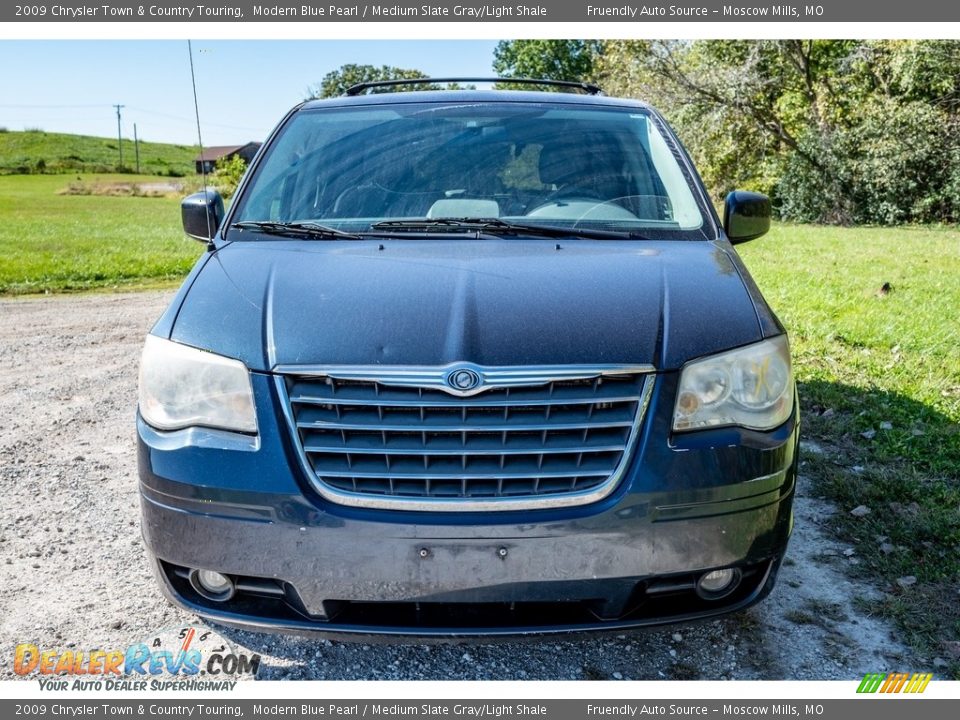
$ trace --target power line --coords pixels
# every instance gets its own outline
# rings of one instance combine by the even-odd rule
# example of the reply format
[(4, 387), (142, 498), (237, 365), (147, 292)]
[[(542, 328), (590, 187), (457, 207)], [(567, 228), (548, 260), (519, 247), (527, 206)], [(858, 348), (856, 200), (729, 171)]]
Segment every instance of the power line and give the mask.
[[(60, 104), (0, 104), (0, 108), (11, 109), (98, 109), (106, 107), (116, 107), (115, 105), (99, 104), (78, 104), (74, 105)], [(148, 109), (137, 106), (122, 106), (129, 110), (190, 124), (194, 124), (196, 119)], [(265, 135), (269, 130), (265, 128), (242, 126), (212, 122), (204, 122), (207, 126), (254, 132)]]
[[(165, 118), (185, 122), (194, 123), (195, 119), (191, 118), (187, 118), (157, 111), (150, 110), (136, 106), (128, 106), (130, 110)], [(264, 128), (257, 128), (246, 126), (240, 126), (209, 122), (203, 123), (208, 126), (213, 126), (231, 129), (245, 130), (253, 132), (264, 133)]]
[[(37, 109), (42, 110), (77, 109), (100, 110), (106, 107), (110, 107), (116, 109), (116, 105), (99, 104), (91, 105), (68, 105), (52, 104), (48, 105), (6, 104), (0, 104), (0, 109)], [(187, 125), (195, 125), (195, 118), (174, 115), (137, 106), (122, 105), (121, 107), (130, 111), (163, 118)], [(204, 126), (255, 133), (258, 137), (265, 137), (269, 132), (269, 128), (243, 126), (205, 121)], [(25, 123), (43, 123), (51, 119), (44, 114), (43, 119), (31, 120), (20, 120)]]
[(0, 104), (0, 108), (13, 108), (36, 109), (64, 109), (87, 108), (103, 108), (109, 106), (106, 104), (82, 104), (74, 105), (52, 104)]

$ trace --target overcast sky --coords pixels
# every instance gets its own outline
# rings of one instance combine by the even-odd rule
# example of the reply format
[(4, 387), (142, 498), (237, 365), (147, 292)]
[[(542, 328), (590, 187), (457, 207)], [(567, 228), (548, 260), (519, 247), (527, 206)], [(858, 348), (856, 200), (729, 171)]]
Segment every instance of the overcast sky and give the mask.
[[(123, 136), (132, 138), (134, 122), (141, 140), (195, 144), (197, 136), (186, 41), (0, 41), (0, 126), (13, 130), (39, 128), (47, 131), (116, 137), (117, 126), (115, 103), (126, 105), (121, 111)], [(318, 83), (326, 73), (348, 63), (398, 66), (418, 69), (432, 76), (490, 76), (495, 41), (214, 41), (194, 40), (193, 47), (204, 145), (228, 145), (263, 139), (287, 110), (305, 97), (308, 86)]]

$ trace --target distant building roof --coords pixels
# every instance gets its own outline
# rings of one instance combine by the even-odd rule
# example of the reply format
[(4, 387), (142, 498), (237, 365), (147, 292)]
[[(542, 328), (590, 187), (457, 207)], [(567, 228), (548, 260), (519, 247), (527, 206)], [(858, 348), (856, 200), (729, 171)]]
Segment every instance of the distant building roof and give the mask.
[(242, 149), (252, 145), (258, 147), (262, 143), (256, 142), (249, 142), (241, 145), (223, 146), (213, 146), (204, 148), (202, 153), (198, 155), (194, 158), (194, 162), (198, 162), (215, 161), (239, 151)]

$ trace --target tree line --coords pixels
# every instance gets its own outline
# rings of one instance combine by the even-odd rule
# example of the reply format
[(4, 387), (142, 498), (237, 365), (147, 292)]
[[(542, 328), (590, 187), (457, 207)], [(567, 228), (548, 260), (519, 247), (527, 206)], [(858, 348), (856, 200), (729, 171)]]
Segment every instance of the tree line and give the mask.
[(545, 73), (575, 73), (599, 83), (608, 94), (646, 99), (664, 113), (691, 154), (712, 195), (718, 200), (735, 187), (768, 193), (782, 218), (802, 222), (891, 224), (909, 222), (957, 222), (960, 211), (960, 42), (940, 40), (656, 40), (608, 41), (520, 40), (499, 43), (493, 65), (500, 74), (541, 76)]
[[(492, 67), (499, 77), (527, 77), (595, 82), (608, 94), (643, 99), (662, 111), (690, 152), (711, 194), (718, 200), (735, 187), (767, 192), (782, 219), (804, 222), (878, 224), (956, 222), (960, 217), (960, 41), (940, 40), (510, 40), (497, 44)], [(319, 85), (307, 90), (310, 98), (342, 94), (354, 82), (425, 77), (421, 71), (350, 64), (328, 74)]]

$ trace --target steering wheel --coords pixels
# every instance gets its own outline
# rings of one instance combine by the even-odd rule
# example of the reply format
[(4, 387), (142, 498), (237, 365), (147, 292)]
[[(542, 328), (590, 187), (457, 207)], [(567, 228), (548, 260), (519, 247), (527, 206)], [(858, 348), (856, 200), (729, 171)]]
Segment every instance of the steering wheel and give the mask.
[(584, 220), (608, 221), (627, 220), (637, 220), (638, 216), (613, 200), (583, 196), (572, 196), (542, 201), (535, 207), (526, 212), (526, 217), (541, 217), (545, 219), (564, 220), (573, 220), (577, 223)]
[(568, 185), (560, 187), (550, 192), (545, 196), (536, 199), (525, 209), (525, 213), (529, 214), (539, 208), (563, 201), (584, 202), (590, 201), (595, 202), (603, 202), (605, 199), (598, 193), (588, 188), (577, 187)]

